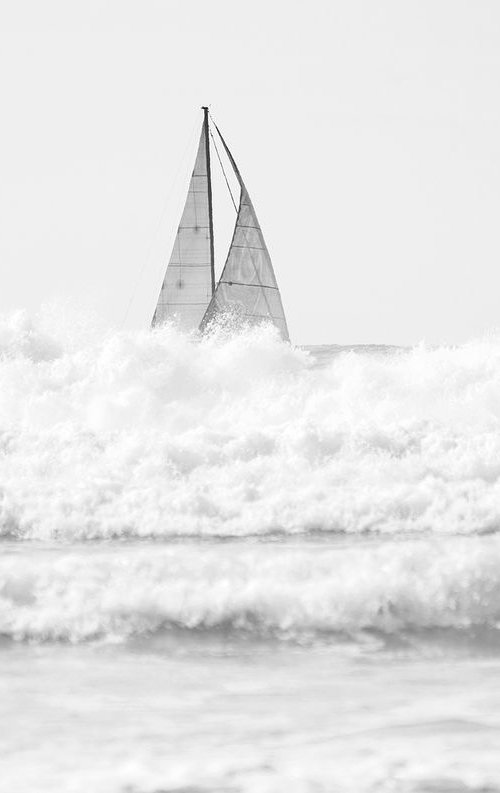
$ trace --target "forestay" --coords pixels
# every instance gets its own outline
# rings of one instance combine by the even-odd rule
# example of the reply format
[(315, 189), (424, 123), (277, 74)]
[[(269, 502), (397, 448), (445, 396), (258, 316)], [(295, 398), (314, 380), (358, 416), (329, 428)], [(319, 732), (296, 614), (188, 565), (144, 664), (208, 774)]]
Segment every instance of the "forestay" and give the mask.
[(159, 325), (169, 319), (175, 319), (183, 329), (190, 330), (198, 328), (212, 297), (212, 273), (210, 203), (207, 154), (208, 150), (207, 127), (204, 123), (202, 130), (195, 164), (184, 209), (152, 322), (152, 326)]

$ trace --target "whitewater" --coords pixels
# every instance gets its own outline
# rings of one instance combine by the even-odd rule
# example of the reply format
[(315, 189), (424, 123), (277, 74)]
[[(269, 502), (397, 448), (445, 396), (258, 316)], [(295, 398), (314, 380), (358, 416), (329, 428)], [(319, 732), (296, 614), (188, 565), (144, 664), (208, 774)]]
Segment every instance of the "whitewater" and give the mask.
[(23, 311), (0, 318), (0, 791), (42, 793), (472, 793), (500, 791), (500, 337), (492, 335), (455, 347), (295, 347), (282, 343), (273, 328), (214, 328), (204, 338), (183, 334), (173, 326), (137, 332), (106, 329), (92, 316), (51, 306), (31, 318)]

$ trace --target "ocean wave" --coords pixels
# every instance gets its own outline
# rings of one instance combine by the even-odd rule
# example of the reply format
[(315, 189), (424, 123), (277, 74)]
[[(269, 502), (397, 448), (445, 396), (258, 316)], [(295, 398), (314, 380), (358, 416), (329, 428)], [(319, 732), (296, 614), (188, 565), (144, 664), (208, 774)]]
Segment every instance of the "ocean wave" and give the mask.
[(241, 536), (279, 532), (425, 532), (470, 534), (496, 532), (500, 526), (500, 339), (488, 338), (456, 348), (397, 350), (390, 353), (337, 351), (319, 367), (311, 354), (282, 343), (272, 329), (262, 328), (231, 335), (221, 331), (203, 339), (185, 335), (170, 326), (151, 332), (99, 332), (84, 320), (57, 322), (53, 316), (32, 320), (18, 314), (0, 321), (0, 534), (21, 539), (198, 536)]
[(389, 636), (436, 628), (465, 631), (481, 627), (497, 632), (500, 625), (500, 539), (491, 538), (456, 538), (445, 541), (384, 542), (379, 545), (336, 548), (301, 545), (296, 547), (277, 544), (224, 543), (215, 545), (185, 544), (168, 547), (112, 547), (104, 549), (58, 550), (5, 554), (0, 561), (0, 634), (16, 639), (84, 641), (96, 639), (124, 639), (176, 628), (189, 631), (224, 631), (228, 633), (306, 641), (337, 634), (357, 639), (362, 632), (373, 631)]

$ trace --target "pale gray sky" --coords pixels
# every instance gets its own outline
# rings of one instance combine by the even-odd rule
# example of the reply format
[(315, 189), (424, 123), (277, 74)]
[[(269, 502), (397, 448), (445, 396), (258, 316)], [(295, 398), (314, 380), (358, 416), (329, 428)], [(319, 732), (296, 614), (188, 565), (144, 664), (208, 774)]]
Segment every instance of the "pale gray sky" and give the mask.
[(133, 296), (125, 327), (148, 325), (181, 210), (201, 119), (200, 104), (210, 103), (250, 190), (274, 262), (293, 340), (299, 343), (342, 342), (455, 343), (500, 326), (500, 2), (496, 0), (324, 0), (238, 3), (230, 0), (43, 0), (0, 0), (0, 311), (26, 306), (31, 312), (53, 297), (77, 299), (112, 323), (121, 324)]

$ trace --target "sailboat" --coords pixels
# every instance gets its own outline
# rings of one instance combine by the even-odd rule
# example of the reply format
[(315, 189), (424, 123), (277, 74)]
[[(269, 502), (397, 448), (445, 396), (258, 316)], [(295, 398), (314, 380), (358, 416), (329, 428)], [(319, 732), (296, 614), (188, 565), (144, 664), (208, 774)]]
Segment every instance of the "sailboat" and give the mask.
[[(153, 327), (173, 318), (182, 329), (204, 331), (221, 316), (227, 315), (232, 323), (254, 325), (266, 322), (275, 325), (285, 341), (290, 339), (280, 294), (269, 253), (250, 197), (235, 161), (217, 126), (211, 118), (208, 107), (202, 107), (204, 115), (197, 153), (184, 208), (152, 321)], [(223, 146), (240, 188), (239, 204), (231, 243), (220, 277), (216, 282), (215, 269), (210, 137), (215, 142), (211, 129), (212, 125)]]

